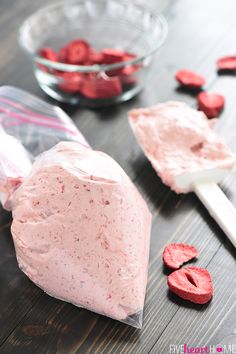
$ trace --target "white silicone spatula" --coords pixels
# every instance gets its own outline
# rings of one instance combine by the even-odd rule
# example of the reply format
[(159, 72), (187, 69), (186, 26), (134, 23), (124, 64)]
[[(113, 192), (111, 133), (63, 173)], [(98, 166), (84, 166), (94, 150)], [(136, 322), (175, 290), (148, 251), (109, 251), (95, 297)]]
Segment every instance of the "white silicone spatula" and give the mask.
[(181, 188), (187, 189), (190, 191), (194, 191), (198, 197), (207, 209), (210, 214), (228, 237), (232, 243), (236, 248), (236, 210), (229, 200), (223, 192), (221, 188), (217, 184), (233, 169), (225, 167), (226, 168), (217, 168), (201, 171), (202, 172), (184, 174), (176, 178), (176, 184)]

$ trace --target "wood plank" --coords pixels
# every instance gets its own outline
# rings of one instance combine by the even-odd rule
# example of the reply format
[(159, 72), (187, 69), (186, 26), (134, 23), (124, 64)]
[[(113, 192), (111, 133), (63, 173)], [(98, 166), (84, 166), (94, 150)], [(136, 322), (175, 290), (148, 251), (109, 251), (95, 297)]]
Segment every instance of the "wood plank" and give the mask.
[[(168, 295), (171, 301), (179, 307), (172, 319), (153, 348), (150, 353), (168, 353), (170, 349), (170, 344), (179, 345), (186, 343), (190, 347), (202, 347), (208, 345), (216, 345), (234, 332), (236, 328), (236, 311), (231, 311), (236, 305), (236, 301), (235, 252), (231, 249), (222, 245), (215, 256), (207, 266), (212, 276), (214, 284), (214, 299), (207, 305), (192, 306), (186, 301), (180, 301), (170, 294)], [(228, 324), (227, 328), (221, 323), (227, 319)], [(218, 331), (218, 338), (213, 334)]]
[[(175, 3), (169, 10), (170, 34), (167, 44), (162, 49), (153, 70), (153, 76), (149, 86), (138, 98), (128, 103), (109, 109), (103, 109), (95, 111), (66, 108), (73, 116), (77, 124), (95, 148), (108, 152), (119, 161), (129, 175), (133, 178), (155, 214), (153, 226), (148, 290), (145, 311), (144, 327), (141, 332), (104, 317), (82, 310), (77, 310), (72, 306), (53, 299), (44, 294), (31, 283), (17, 269), (8, 228), (1, 231), (4, 241), (0, 240), (0, 247), (5, 242), (5, 250), (11, 254), (10, 260), (1, 269), (13, 269), (7, 276), (0, 270), (4, 287), (8, 288), (8, 292), (1, 292), (1, 304), (9, 306), (0, 316), (0, 327), (3, 331), (1, 353), (42, 353), (42, 351), (53, 353), (99, 353), (103, 352), (146, 353), (151, 349), (159, 337), (166, 334), (165, 330), (173, 317), (182, 314), (182, 303), (171, 301), (167, 296), (165, 271), (161, 266), (161, 251), (166, 243), (172, 240), (184, 241), (196, 244), (203, 255), (196, 264), (204, 266), (208, 264), (222, 244), (226, 239), (220, 230), (209, 218), (206, 212), (192, 195), (183, 198), (174, 194), (164, 187), (142, 155), (127, 124), (126, 109), (151, 104), (168, 99), (183, 99), (187, 102), (194, 104), (194, 97), (172, 90), (175, 86), (173, 75), (176, 69), (183, 65), (208, 74), (219, 53), (229, 50), (235, 38), (231, 28), (234, 23), (233, 14), (233, 0), (223, 4), (221, 0), (203, 2), (206, 7), (200, 8), (203, 3), (184, 0)], [(19, 54), (19, 59), (11, 58), (10, 64), (1, 75), (4, 82), (13, 84), (43, 96), (33, 81), (23, 54)], [(229, 100), (225, 114), (221, 117), (219, 129), (234, 148), (234, 114), (229, 114), (235, 102), (235, 86), (232, 77), (220, 77), (214, 87), (227, 93)], [(201, 29), (211, 16), (212, 5), (217, 15), (209, 30), (205, 33)], [(226, 188), (236, 191), (233, 181), (229, 180)], [(9, 38), (14, 38), (15, 27), (11, 27)], [(14, 67), (16, 61), (23, 70), (17, 71)], [(212, 336), (218, 330), (214, 325), (211, 329)], [(166, 336), (161, 348), (169, 344)], [(235, 192), (231, 196), (235, 204), (236, 200)], [(181, 43), (181, 53), (176, 54)], [(8, 53), (11, 49), (10, 45), (5, 48)], [(210, 82), (215, 78), (212, 71)], [(218, 27), (219, 19), (222, 19), (222, 24)], [(6, 218), (9, 223), (9, 213)], [(158, 88), (157, 82), (162, 83)], [(199, 317), (196, 323), (200, 323)]]

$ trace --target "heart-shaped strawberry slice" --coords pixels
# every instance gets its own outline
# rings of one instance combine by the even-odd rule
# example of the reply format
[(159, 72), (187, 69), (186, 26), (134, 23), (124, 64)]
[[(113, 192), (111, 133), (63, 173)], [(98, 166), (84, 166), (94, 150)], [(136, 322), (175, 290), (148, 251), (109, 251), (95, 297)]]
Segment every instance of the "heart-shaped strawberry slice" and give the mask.
[(172, 269), (178, 269), (184, 263), (198, 256), (198, 252), (196, 248), (193, 246), (187, 244), (181, 243), (173, 243), (166, 246), (163, 253), (163, 261), (167, 267), (168, 267)]
[(218, 94), (206, 92), (201, 92), (198, 96), (197, 98), (198, 102), (198, 108), (205, 113), (208, 118), (211, 118), (218, 117), (221, 111), (223, 110), (225, 101), (223, 96)]
[(212, 298), (213, 292), (213, 286), (210, 274), (206, 269), (196, 267), (192, 266), (192, 267), (183, 268), (175, 271), (168, 276), (167, 282), (170, 290), (180, 297), (182, 298), (198, 304), (204, 304), (208, 302)]

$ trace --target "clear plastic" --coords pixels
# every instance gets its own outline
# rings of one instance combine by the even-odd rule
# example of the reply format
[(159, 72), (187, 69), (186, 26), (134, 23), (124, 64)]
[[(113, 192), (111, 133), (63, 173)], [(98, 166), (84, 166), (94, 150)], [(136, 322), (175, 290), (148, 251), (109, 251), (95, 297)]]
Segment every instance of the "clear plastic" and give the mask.
[(0, 88), (0, 199), (1, 203), (6, 210), (11, 210), (11, 203), (12, 195), (29, 173), (31, 164), (36, 156), (52, 147), (60, 141), (77, 141), (85, 147), (90, 147), (86, 140), (76, 127), (71, 119), (59, 107), (51, 105), (24, 91), (10, 86), (4, 86)]
[(32, 167), (31, 159), (28, 153), (17, 139), (5, 133), (3, 129), (0, 129), (0, 200), (2, 205), (4, 209), (8, 210), (12, 210), (12, 196), (14, 192), (28, 175)]
[(141, 328), (147, 279), (151, 215), (145, 202), (132, 182), (119, 165), (109, 155), (93, 150), (68, 116), (60, 109), (50, 105), (24, 91), (10, 87), (1, 87), (0, 93), (0, 197), (3, 207), (13, 212), (12, 234), (19, 267), (32, 281), (50, 295), (78, 306), (115, 319), (137, 328)]
[(49, 149), (59, 142), (62, 141), (78, 141), (86, 147), (90, 147), (88, 143), (72, 121), (63, 110), (56, 106), (47, 103), (33, 95), (20, 89), (8, 86), (4, 86), (0, 88), (0, 125), (5, 132), (17, 138), (28, 151), (34, 156), (36, 156), (40, 153)]
[(21, 187), (14, 193), (12, 233), (19, 266), (32, 281), (50, 295), (76, 305), (107, 316), (137, 327), (141, 327), (147, 277), (151, 216), (146, 204), (132, 182), (119, 165), (110, 157), (104, 153), (82, 147), (78, 143), (68, 142), (62, 142), (41, 155), (34, 164), (30, 175)]

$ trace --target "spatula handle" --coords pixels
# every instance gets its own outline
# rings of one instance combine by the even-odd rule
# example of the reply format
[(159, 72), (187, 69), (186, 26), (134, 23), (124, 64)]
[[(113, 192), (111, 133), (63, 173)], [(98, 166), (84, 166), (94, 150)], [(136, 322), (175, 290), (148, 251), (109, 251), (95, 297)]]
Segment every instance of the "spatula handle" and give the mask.
[(229, 200), (223, 192), (216, 183), (212, 182), (207, 182), (205, 183), (196, 183), (194, 186), (194, 190), (198, 197), (221, 228), (235, 247), (236, 247), (236, 210)]

